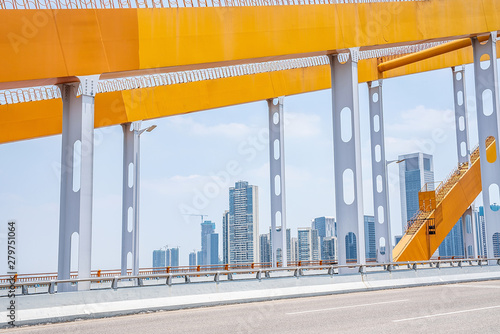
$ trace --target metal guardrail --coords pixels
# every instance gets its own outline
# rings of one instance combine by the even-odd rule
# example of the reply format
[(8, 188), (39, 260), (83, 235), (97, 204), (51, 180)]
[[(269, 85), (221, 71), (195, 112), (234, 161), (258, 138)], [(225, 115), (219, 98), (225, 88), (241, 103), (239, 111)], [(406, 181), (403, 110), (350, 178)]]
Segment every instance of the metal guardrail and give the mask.
[[(295, 277), (306, 276), (303, 271), (316, 271), (323, 270), (328, 272), (313, 275), (328, 275), (332, 276), (339, 273), (339, 268), (352, 269), (353, 273), (357, 272), (361, 274), (366, 274), (368, 269), (379, 269), (371, 272), (383, 271), (406, 270), (410, 269), (415, 271), (421, 269), (440, 268), (444, 265), (451, 267), (461, 267), (465, 265), (472, 266), (479, 266), (488, 265), (488, 262), (493, 261), (500, 265), (500, 258), (472, 259), (460, 258), (462, 259), (455, 259), (401, 262), (387, 263), (335, 265), (319, 265), (303, 266), (268, 268), (253, 268), (226, 270), (208, 271), (191, 271), (175, 273), (157, 274), (130, 276), (99, 277), (66, 279), (62, 280), (23, 282), (17, 282), (13, 284), (15, 288), (21, 288), (23, 295), (28, 295), (28, 287), (48, 286), (47, 293), (52, 294), (56, 293), (57, 285), (66, 283), (75, 284), (82, 282), (98, 283), (111, 282), (110, 288), (114, 290), (120, 288), (118, 284), (121, 281), (128, 281), (133, 280), (135, 286), (144, 286), (144, 280), (165, 279), (165, 283), (156, 285), (167, 285), (169, 286), (183, 283), (173, 283), (173, 278), (184, 278), (184, 283), (191, 283), (191, 277), (208, 277), (213, 276), (213, 281), (217, 283), (226, 275), (228, 281), (232, 281), (236, 275), (247, 274), (255, 275), (254, 279), (260, 280), (264, 278), (271, 278), (272, 273), (286, 272), (290, 273), (290, 277)], [(8, 283), (6, 284), (0, 284), (0, 289), (12, 288), (12, 284)], [(249, 279), (247, 276), (242, 279)]]

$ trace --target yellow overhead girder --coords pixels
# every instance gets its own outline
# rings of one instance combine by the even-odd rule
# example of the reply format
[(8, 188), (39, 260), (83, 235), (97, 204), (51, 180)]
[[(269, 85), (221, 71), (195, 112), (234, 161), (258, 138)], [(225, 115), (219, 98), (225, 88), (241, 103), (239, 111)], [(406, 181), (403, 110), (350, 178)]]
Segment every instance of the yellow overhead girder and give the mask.
[[(346, 48), (359, 47), (366, 49), (395, 45), (412, 44), (419, 41), (450, 39), (459, 36), (466, 37), (481, 33), (500, 30), (500, 2), (496, 0), (430, 0), (422, 1), (345, 4), (190, 8), (42, 10), (0, 10), (0, 59), (3, 66), (0, 72), (0, 83), (35, 80), (51, 83), (61, 78), (117, 72), (224, 62), (238, 63), (250, 59), (262, 60), (333, 53)], [(0, 88), (9, 88), (8, 84), (2, 84)]]
[[(292, 95), (331, 88), (330, 69), (328, 65), (312, 67), (201, 81), (164, 86), (98, 94), (95, 101), (95, 127), (102, 127), (140, 120), (144, 120), (180, 114), (263, 100), (274, 97)], [(58, 99), (44, 101), (10, 104), (0, 106), (0, 143), (16, 141), (52, 135), (60, 134), (62, 129), (62, 101)], [(469, 47), (391, 70), (380, 74), (377, 70), (378, 59), (361, 60), (358, 65), (358, 74), (359, 82), (373, 81), (382, 78), (389, 78), (466, 64), (472, 62), (472, 48)], [(497, 44), (497, 54), (500, 55), (500, 44)]]

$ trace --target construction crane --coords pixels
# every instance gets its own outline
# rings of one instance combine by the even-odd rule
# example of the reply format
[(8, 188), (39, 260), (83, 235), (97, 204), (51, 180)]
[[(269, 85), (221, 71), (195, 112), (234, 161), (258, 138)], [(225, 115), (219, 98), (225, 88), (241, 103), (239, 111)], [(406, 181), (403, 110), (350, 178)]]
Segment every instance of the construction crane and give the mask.
[(208, 215), (204, 214), (185, 214), (183, 215), (193, 216), (197, 216), (201, 218), (201, 223), (203, 223), (204, 219), (204, 217), (208, 217)]

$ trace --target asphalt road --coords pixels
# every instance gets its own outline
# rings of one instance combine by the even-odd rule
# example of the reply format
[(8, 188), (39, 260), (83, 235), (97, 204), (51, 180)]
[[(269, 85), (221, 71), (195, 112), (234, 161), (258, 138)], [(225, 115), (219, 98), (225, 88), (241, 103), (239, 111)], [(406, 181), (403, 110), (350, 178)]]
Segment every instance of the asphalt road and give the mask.
[(292, 333), (446, 333), (500, 333), (500, 281), (489, 281), (448, 285), (389, 290), (281, 300), (274, 301), (160, 312), (93, 320), (87, 320), (58, 324), (33, 326), (1, 331), (5, 332), (42, 334), (73, 333), (190, 333)]

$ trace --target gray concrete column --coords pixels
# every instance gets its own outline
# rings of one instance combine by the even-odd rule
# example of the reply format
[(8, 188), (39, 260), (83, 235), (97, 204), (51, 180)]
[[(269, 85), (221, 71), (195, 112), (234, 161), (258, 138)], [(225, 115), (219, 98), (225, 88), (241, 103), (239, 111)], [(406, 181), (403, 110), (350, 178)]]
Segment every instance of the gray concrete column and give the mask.
[[(474, 55), (474, 68), (479, 144), (481, 164), (481, 175), (484, 211), (485, 213), (486, 229), (487, 255), (490, 258), (500, 256), (500, 251), (498, 243), (494, 246), (494, 237), (500, 236), (500, 211), (493, 210), (490, 205), (495, 203), (499, 203), (500, 193), (499, 189), (500, 179), (499, 141), (498, 143), (500, 129), (499, 122), (499, 97), (496, 46), (497, 35), (494, 31), (490, 36), (489, 40), (483, 44), (478, 41), (477, 38), (472, 38), (473, 51)], [(489, 156), (486, 155), (486, 143), (489, 137), (495, 138), (496, 142), (495, 152)]]
[[(58, 264), (58, 279), (69, 279), (72, 265), (72, 258), (78, 260), (77, 266), (72, 266), (78, 268), (78, 278), (89, 278), (91, 274), (92, 211), (93, 187), (94, 111), (94, 99), (99, 75), (80, 77), (80, 83), (61, 84), (60, 87), (63, 104), (62, 149), (61, 189)], [(68, 284), (61, 284), (57, 286), (59, 292), (72, 290), (76, 289)], [(89, 282), (78, 283), (77, 290), (87, 290), (91, 287)], [(80, 85), (81, 95), (76, 96)], [(71, 252), (78, 252), (77, 256)]]
[(277, 266), (278, 256), (278, 250), (281, 249), (281, 260), (282, 266), (287, 266), (286, 228), (285, 178), (284, 143), (284, 130), (283, 103), (284, 97), (280, 97), (273, 99), (268, 99), (269, 114), (269, 145), (270, 163), (271, 207), (271, 260), (273, 268)]
[[(373, 81), (368, 83), (369, 91), (370, 136), (371, 142), (372, 174), (375, 227), (375, 234), (377, 249), (377, 262), (382, 263), (387, 263), (392, 262), (392, 249), (390, 219), (389, 208), (387, 180), (387, 168), (385, 152), (385, 145), (383, 113), (382, 90), (382, 80), (380, 80), (376, 86)], [(385, 246), (385, 252), (382, 253), (381, 247)]]
[(336, 55), (330, 55), (332, 89), (333, 125), (334, 162), (336, 208), (338, 247), (338, 259), (340, 266), (349, 262), (365, 263), (364, 221), (361, 162), (359, 106), (358, 95), (357, 49), (350, 49), (347, 61), (343, 62), (342, 56)]

